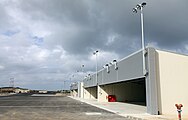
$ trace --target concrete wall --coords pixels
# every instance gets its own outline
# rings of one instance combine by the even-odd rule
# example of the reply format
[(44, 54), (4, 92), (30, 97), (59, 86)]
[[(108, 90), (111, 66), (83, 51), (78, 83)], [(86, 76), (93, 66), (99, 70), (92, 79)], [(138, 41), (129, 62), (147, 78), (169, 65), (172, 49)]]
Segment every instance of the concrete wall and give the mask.
[(71, 94), (70, 92), (71, 96), (76, 97), (78, 97), (78, 89), (71, 90)]
[(84, 93), (83, 98), (86, 99), (90, 99), (90, 95), (91, 96), (89, 92), (90, 92), (89, 88), (84, 88), (83, 91)]
[(157, 72), (158, 86), (159, 102), (159, 108), (161, 113), (164, 114), (177, 114), (177, 112), (175, 106), (176, 103), (180, 103), (184, 105), (183, 109), (183, 113), (188, 113), (188, 92), (187, 94), (188, 89), (187, 84), (188, 86), (188, 56), (171, 53), (157, 50), (157, 57), (156, 57), (158, 61), (157, 66)]
[(97, 87), (90, 87), (88, 88), (84, 88), (84, 95), (83, 95), (85, 99), (97, 99)]
[(98, 98), (99, 98), (98, 101), (101, 102), (108, 102), (108, 95), (114, 95), (115, 94), (114, 91), (114, 84), (110, 85), (103, 85), (99, 86), (99, 88), (98, 93), (99, 91), (98, 95), (99, 93)]
[(103, 86), (98, 86), (98, 101), (101, 102), (108, 102), (107, 95), (108, 97), (108, 92), (107, 94), (106, 89), (109, 87), (105, 85), (101, 85)]

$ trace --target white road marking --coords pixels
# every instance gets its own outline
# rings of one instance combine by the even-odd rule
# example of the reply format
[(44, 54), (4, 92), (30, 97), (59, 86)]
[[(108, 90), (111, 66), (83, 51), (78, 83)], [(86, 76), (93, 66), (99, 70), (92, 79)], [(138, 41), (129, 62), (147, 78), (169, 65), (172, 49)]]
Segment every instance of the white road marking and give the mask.
[(84, 114), (88, 115), (101, 115), (101, 113), (97, 112), (88, 112)]
[(60, 107), (62, 106), (0, 106), (0, 108), (55, 108)]
[[(22, 101), (29, 102), (27, 101), (32, 102), (43, 101), (47, 101), (45, 100), (0, 100), (1, 101), (10, 101), (8, 102), (13, 101)], [(51, 101), (57, 101), (57, 102), (62, 100), (48, 100)]]
[(35, 96), (33, 97), (38, 96), (40, 97), (41, 95), (43, 97), (44, 96), (48, 97), (49, 96), (57, 96), (53, 94), (34, 94), (30, 96)]

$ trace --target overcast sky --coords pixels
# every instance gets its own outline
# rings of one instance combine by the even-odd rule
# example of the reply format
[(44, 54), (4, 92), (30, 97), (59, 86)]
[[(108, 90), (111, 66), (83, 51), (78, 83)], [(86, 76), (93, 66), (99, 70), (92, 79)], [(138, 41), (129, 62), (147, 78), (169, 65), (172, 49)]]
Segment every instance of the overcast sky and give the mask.
[[(136, 14), (132, 13), (132, 8), (144, 1), (138, 0), (1, 0), (0, 3), (0, 86), (10, 86), (10, 78), (14, 78), (14, 85), (17, 86), (32, 89), (38, 89), (57, 90), (63, 88), (63, 83), (69, 84), (70, 80), (79, 80), (89, 73), (93, 73), (95, 70), (95, 57), (92, 53), (96, 50), (99, 50), (98, 60), (100, 68), (106, 63), (115, 59), (119, 60), (136, 51), (141, 48), (140, 13)], [(188, 0), (148, 0), (144, 12), (145, 38), (146, 44), (158, 48), (185, 54), (188, 54)], [(76, 72), (77, 70), (81, 71), (81, 65), (84, 64), (84, 72)]]

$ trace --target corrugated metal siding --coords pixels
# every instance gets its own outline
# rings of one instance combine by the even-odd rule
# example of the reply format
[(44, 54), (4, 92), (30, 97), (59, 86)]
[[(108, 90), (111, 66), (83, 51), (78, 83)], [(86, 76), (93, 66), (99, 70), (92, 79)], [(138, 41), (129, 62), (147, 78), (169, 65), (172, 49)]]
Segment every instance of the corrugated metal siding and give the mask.
[(118, 79), (121, 80), (125, 80), (133, 78), (138, 78), (143, 76), (143, 64), (142, 66), (143, 61), (142, 57), (142, 53), (141, 51), (131, 56), (126, 59), (123, 60), (118, 63), (119, 68), (118, 71)]
[(97, 85), (96, 79), (96, 75), (94, 74), (95, 75), (91, 75), (90, 79), (89, 77), (84, 79), (84, 87), (92, 87)]
[[(123, 81), (130, 80), (130, 79), (139, 78), (143, 77), (142, 55), (142, 51), (139, 51), (118, 62), (117, 64), (118, 66), (118, 70), (115, 70), (114, 65), (110, 66), (110, 71), (108, 74), (106, 68), (98, 72), (98, 84), (101, 85), (112, 83)], [(88, 79), (88, 78), (84, 80), (84, 87), (92, 87), (97, 85), (96, 79), (96, 75), (95, 74), (91, 76), (91, 79)]]

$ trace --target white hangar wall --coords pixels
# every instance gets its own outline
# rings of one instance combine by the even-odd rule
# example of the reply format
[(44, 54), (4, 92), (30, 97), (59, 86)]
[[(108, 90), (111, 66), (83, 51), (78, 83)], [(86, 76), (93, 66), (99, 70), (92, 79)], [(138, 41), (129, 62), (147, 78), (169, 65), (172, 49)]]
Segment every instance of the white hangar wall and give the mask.
[(157, 50), (156, 58), (158, 62), (157, 63), (157, 76), (158, 86), (158, 90), (159, 98), (158, 96), (159, 105), (159, 109), (162, 113), (163, 114), (177, 114), (175, 104), (180, 104), (180, 103), (184, 105), (183, 109), (182, 107), (183, 113), (188, 113), (188, 68), (188, 56), (173, 53)]

